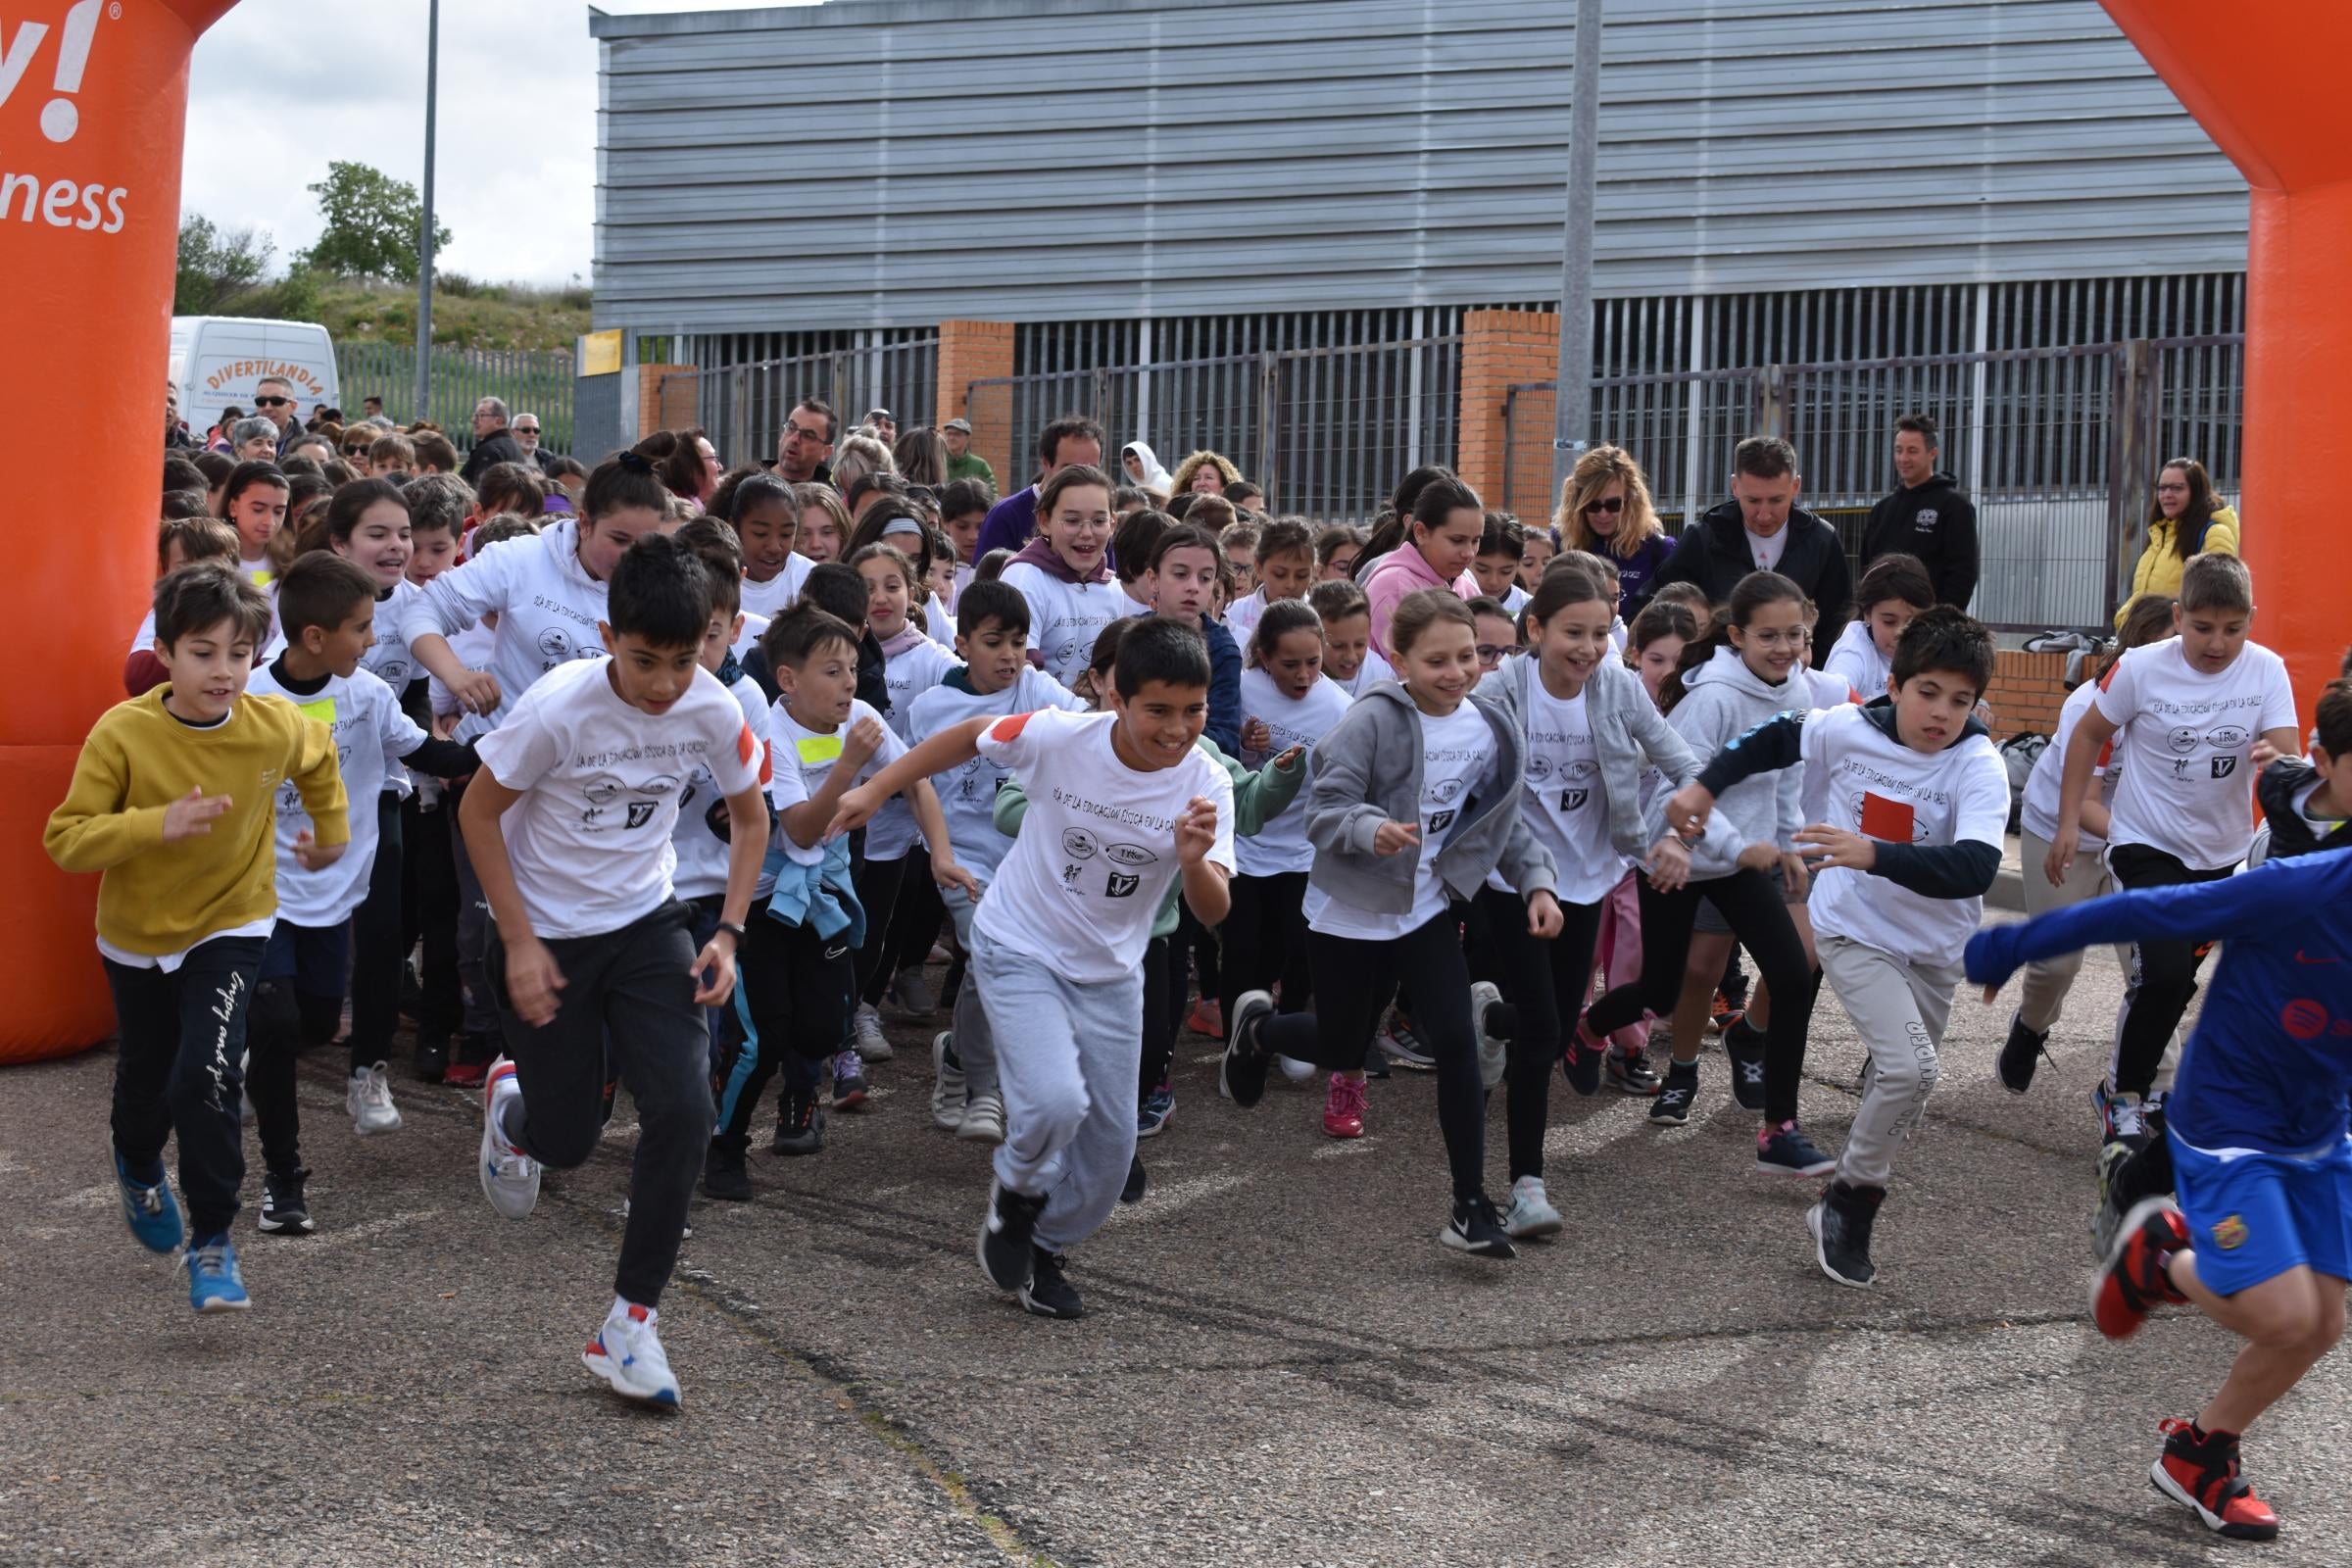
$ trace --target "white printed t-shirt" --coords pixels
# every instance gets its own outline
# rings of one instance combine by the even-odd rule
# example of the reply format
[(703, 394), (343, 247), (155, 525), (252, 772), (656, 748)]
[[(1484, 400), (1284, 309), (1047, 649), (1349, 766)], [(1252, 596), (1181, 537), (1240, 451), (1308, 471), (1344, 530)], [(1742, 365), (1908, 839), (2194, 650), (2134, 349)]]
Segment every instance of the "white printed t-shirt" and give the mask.
[(275, 677), (273, 665), (252, 671), (247, 693), (281, 697), (331, 732), (348, 805), (349, 843), (342, 857), (317, 871), (304, 870), (292, 858), (296, 837), (314, 826), (293, 782), (281, 781), (276, 790), (276, 884), (279, 919), (304, 928), (332, 927), (349, 918), (366, 897), (378, 843), (377, 797), (392, 774), (406, 776), (397, 760), (420, 747), (427, 735), (402, 711), (392, 689), (363, 666), (350, 677), (330, 676), (323, 687), (308, 696), (286, 689)]
[(1030, 647), (1045, 670), (1067, 688), (1085, 670), (1102, 628), (1124, 614), (1125, 594), (1114, 578), (1083, 583), (1065, 581), (1031, 563), (1016, 561), (1005, 567), (999, 579), (1021, 593), (1029, 605), (1032, 626)]
[(1137, 770), (1118, 759), (1111, 739), (1117, 715), (1047, 710), (1004, 718), (984, 731), (978, 743), (982, 758), (1020, 776), (1028, 802), (1020, 832), (979, 906), (974, 932), (1079, 984), (1105, 984), (1137, 974), (1162, 897), (1179, 872), (1175, 826), (1196, 796), (1214, 804), (1217, 827), (1206, 859), (1230, 872), (1235, 868), (1233, 786), (1229, 774), (1196, 748), (1165, 769)]
[(1613, 846), (1608, 829), (1608, 800), (1591, 732), (1585, 694), (1561, 701), (1544, 690), (1540, 671), (1531, 672), (1524, 689), (1526, 697), (1524, 780), (1531, 828), (1552, 854), (1556, 868), (1556, 896), (1559, 904), (1593, 905), (1604, 899), (1624, 876), (1624, 861)]
[[(699, 762), (689, 771), (671, 839), (677, 862), (672, 877), (675, 894), (682, 899), (710, 897), (725, 892), (732, 844), (721, 840), (709, 824), (709, 813), (714, 803), (724, 801), (710, 766)], [(756, 766), (760, 783), (770, 782), (771, 767), (768, 745), (770, 704), (753, 676), (740, 676), (729, 688), (760, 749)]]
[(796, 551), (788, 555), (785, 564), (774, 576), (763, 582), (745, 577), (741, 586), (741, 605), (747, 615), (755, 613), (770, 619), (792, 606), (815, 563)]
[(1875, 638), (1866, 622), (1857, 620), (1848, 623), (1825, 662), (1823, 672), (1839, 678), (1866, 703), (1887, 693), (1891, 662), (1879, 651)]
[(2178, 637), (2126, 652), (2093, 703), (2111, 722), (2129, 725), (2120, 756), (2122, 771), (2111, 811), (2110, 845), (2140, 844), (2171, 854), (2194, 870), (2230, 868), (2244, 858), (2253, 837), (2251, 744), (2268, 730), (2297, 726), (2293, 696), (2282, 659), (2251, 641), (2224, 671), (2210, 675), (2190, 667)]
[[(786, 700), (779, 699), (771, 708), (769, 718), (770, 747), (774, 758), (770, 787), (771, 802), (779, 812), (817, 796), (842, 755), (848, 735), (862, 719), (873, 718), (883, 731), (882, 744), (850, 780), (845, 789), (863, 782), (906, 752), (906, 745), (869, 705), (854, 698), (849, 716), (833, 731), (820, 731), (804, 726), (791, 715)], [(779, 826), (775, 840), (790, 858), (804, 865), (821, 864), (826, 851), (822, 841), (804, 849)]]
[[(2051, 740), (2033, 765), (2021, 802), (2020, 827), (2047, 844), (2056, 836), (2068, 744), (2074, 729), (2099, 692), (2098, 682), (2086, 681), (2070, 693), (2062, 706)], [(2106, 780), (2102, 804), (2111, 805), (2113, 790), (2120, 777), (2111, 760), (2114, 750), (2126, 741), (2121, 733), (2108, 743), (2108, 750), (2093, 774)], [(2095, 854), (2103, 849), (2105, 840), (2083, 828), (2080, 834), (2080, 847)], [(2031, 866), (2025, 874), (2037, 874)]]
[(613, 687), (609, 660), (578, 660), (560, 664), (540, 677), (476, 747), (483, 765), (500, 784), (522, 795), (501, 817), (501, 829), (522, 902), (538, 937), (582, 937), (615, 931), (649, 914), (673, 896), (673, 827), (687, 781), (698, 764), (709, 769), (720, 794), (737, 794), (758, 783), (760, 749), (734, 696), (709, 672), (698, 668), (690, 686), (667, 712), (656, 716), (628, 705)]
[[(1009, 770), (980, 755), (959, 766), (931, 776), (956, 861), (984, 882), (991, 881), (1015, 840), (998, 831), (994, 817), (995, 800)], [(996, 693), (973, 693), (964, 680), (951, 677), (915, 698), (909, 717), (908, 740), (915, 744), (953, 725), (978, 716), (1001, 717), (1047, 709), (1069, 712), (1085, 712), (1085, 703), (1041, 670), (1024, 665), (1016, 681)]]
[[(2010, 803), (2006, 767), (1991, 740), (1984, 734), (1968, 735), (1941, 752), (1928, 755), (1903, 745), (1879, 727), (1861, 707), (1846, 705), (1806, 714), (1802, 739), (1806, 821), (1827, 823), (1882, 841), (1929, 848), (1978, 842), (2001, 850)], [(1880, 876), (1845, 868), (1827, 868), (1815, 874), (1809, 903), (1814, 928), (1921, 963), (1955, 966), (1982, 917), (1983, 899), (1931, 899)]]
[(1357, 909), (1337, 901), (1311, 883), (1301, 906), (1312, 931), (1366, 941), (1389, 941), (1407, 935), (1444, 911), (1450, 899), (1433, 864), (1465, 804), (1494, 765), (1494, 732), (1485, 714), (1465, 699), (1452, 714), (1440, 718), (1416, 711), (1423, 750), (1419, 846), (1412, 906), (1405, 914), (1381, 914)]
[[(1290, 699), (1262, 668), (1250, 668), (1240, 676), (1243, 718), (1261, 720), (1269, 730), (1270, 748), (1262, 752), (1245, 749), (1240, 759), (1245, 766), (1255, 770), (1294, 746), (1308, 748), (1307, 765), (1311, 776), (1312, 747), (1345, 715), (1351, 700), (1330, 679), (1318, 678), (1301, 698)], [(1251, 877), (1311, 870), (1314, 851), (1305, 834), (1303, 802), (1296, 799), (1289, 808), (1262, 825), (1257, 835), (1241, 838), (1236, 845), (1240, 874)]]
[[(903, 746), (912, 738), (910, 727), (913, 703), (958, 666), (954, 655), (927, 637), (919, 637), (898, 654), (887, 656), (884, 679), (890, 707), (884, 721)], [(863, 852), (868, 861), (900, 859), (917, 844), (918, 835), (909, 801), (902, 794), (885, 803), (866, 826)]]

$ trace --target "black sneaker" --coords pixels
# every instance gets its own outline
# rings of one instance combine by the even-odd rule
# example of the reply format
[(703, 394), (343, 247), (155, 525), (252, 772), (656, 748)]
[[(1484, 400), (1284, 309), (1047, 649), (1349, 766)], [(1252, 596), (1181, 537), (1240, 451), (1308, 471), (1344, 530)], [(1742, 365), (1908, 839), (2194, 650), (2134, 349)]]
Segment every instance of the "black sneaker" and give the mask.
[(1131, 1166), (1118, 1200), (1121, 1204), (1135, 1204), (1145, 1197), (1148, 1187), (1148, 1176), (1138, 1156), (1131, 1156)]
[(441, 1083), (445, 1078), (450, 1060), (450, 1040), (447, 1032), (419, 1029), (414, 1055), (414, 1068), (418, 1080), (429, 1083)]
[(1238, 999), (1230, 1024), (1229, 1040), (1220, 1069), (1220, 1093), (1243, 1108), (1251, 1107), (1261, 1100), (1271, 1059), (1259, 1047), (1256, 1036), (1258, 1022), (1273, 1013), (1274, 1005), (1269, 993), (1261, 990), (1248, 992)]
[(1837, 1162), (1810, 1143), (1795, 1121), (1791, 1120), (1778, 1125), (1759, 1129), (1757, 1144), (1756, 1169), (1763, 1174), (1790, 1176), (1821, 1176), (1835, 1170)]
[(285, 1173), (271, 1172), (266, 1173), (264, 1199), (257, 1224), (260, 1231), (268, 1234), (310, 1235), (316, 1228), (307, 1206), (305, 1185), (309, 1170), (298, 1167)]
[(1721, 1040), (1733, 1065), (1732, 1084), (1735, 1099), (1743, 1109), (1761, 1112), (1765, 1100), (1765, 1036), (1742, 1017), (1725, 1029)]
[(1870, 1286), (1875, 1280), (1875, 1267), (1868, 1252), (1876, 1214), (1885, 1198), (1885, 1188), (1853, 1185), (1835, 1180), (1807, 1214), (1807, 1224), (1816, 1242), (1817, 1260), (1827, 1276), (1839, 1284), (1861, 1288)]
[(1072, 1320), (1084, 1315), (1080, 1295), (1068, 1284), (1063, 1273), (1064, 1257), (1032, 1244), (1029, 1278), (1019, 1289), (1019, 1299), (1023, 1307), (1032, 1314), (1057, 1320)]
[(1697, 1063), (1671, 1062), (1662, 1087), (1649, 1107), (1648, 1118), (1653, 1123), (1665, 1125), (1682, 1125), (1690, 1119), (1698, 1087)]
[(1439, 1239), (1445, 1247), (1477, 1256), (1500, 1260), (1515, 1257), (1515, 1249), (1491, 1200), (1481, 1194), (1470, 1199), (1456, 1201), (1450, 1221), (1441, 1232)]
[(749, 1201), (753, 1195), (746, 1168), (745, 1152), (742, 1149), (714, 1141), (708, 1150), (702, 1183), (705, 1196), (714, 1200)]
[(1606, 1050), (1605, 1043), (1592, 1039), (1580, 1023), (1566, 1030), (1567, 1037), (1562, 1058), (1563, 1073), (1570, 1087), (1580, 1096), (1590, 1097), (1597, 1091), (1601, 1080)]
[(2023, 1024), (2022, 1019), (2014, 1013), (2007, 1038), (1997, 1059), (1996, 1070), (2000, 1083), (2010, 1092), (2021, 1095), (2028, 1092), (2040, 1060), (2046, 1054), (2047, 1031), (2034, 1031)]
[(1661, 1081), (1649, 1062), (1643, 1049), (1638, 1047), (1623, 1051), (1611, 1048), (1606, 1056), (1605, 1065), (1608, 1081), (1622, 1093), (1631, 1096), (1651, 1097), (1660, 1093)]
[(780, 1103), (778, 1125), (771, 1147), (773, 1152), (785, 1155), (808, 1155), (820, 1152), (825, 1119), (814, 1091), (804, 1093), (787, 1093)]
[(1042, 1197), (1030, 1197), (1008, 1191), (993, 1180), (988, 1210), (978, 1236), (977, 1254), (985, 1274), (1001, 1290), (1021, 1291), (1028, 1285), (1034, 1257), (1045, 1255), (1033, 1246), (1034, 1225), (1047, 1200)]

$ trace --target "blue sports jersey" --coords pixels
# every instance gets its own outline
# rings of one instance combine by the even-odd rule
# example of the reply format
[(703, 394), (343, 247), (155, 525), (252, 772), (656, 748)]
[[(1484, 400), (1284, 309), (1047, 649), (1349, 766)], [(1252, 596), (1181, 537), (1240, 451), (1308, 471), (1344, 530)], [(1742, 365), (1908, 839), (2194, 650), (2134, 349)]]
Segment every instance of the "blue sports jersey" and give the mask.
[(2344, 1138), (2352, 1115), (2352, 853), (2323, 852), (2267, 864), (2222, 881), (2126, 892), (1977, 934), (1966, 947), (1967, 977), (1976, 984), (1997, 985), (2023, 964), (2106, 943), (2155, 938), (2225, 943), (2204, 1005), (2165, 1104), (2169, 1126), (2180, 1139), (2203, 1150), (2249, 1149), (2277, 1154), (2303, 1154)]

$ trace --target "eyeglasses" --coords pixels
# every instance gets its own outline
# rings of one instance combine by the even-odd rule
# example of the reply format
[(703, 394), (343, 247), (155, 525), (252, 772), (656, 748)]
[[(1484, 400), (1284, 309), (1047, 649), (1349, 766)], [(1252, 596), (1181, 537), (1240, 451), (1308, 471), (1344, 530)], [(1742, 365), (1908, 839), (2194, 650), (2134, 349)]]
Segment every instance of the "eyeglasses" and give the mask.
[(293, 403), (293, 399), (280, 397), (265, 397), (257, 396), (254, 400), (257, 407), (290, 407)]
[(1475, 649), (1482, 666), (1489, 668), (1496, 667), (1504, 658), (1517, 655), (1522, 652), (1521, 647), (1480, 644)]
[(783, 434), (788, 438), (797, 438), (821, 444), (826, 438), (822, 431), (814, 428), (788, 423)]
[(1593, 513), (1605, 513), (1614, 514), (1623, 511), (1626, 499), (1622, 497), (1609, 497), (1596, 500), (1589, 504), (1587, 511)]
[(346, 456), (364, 457), (368, 455), (370, 450), (370, 445), (358, 445), (348, 446), (342, 449)]
[(1799, 648), (1809, 641), (1810, 633), (1800, 628), (1792, 631), (1753, 631), (1743, 633), (1745, 640), (1765, 649)]

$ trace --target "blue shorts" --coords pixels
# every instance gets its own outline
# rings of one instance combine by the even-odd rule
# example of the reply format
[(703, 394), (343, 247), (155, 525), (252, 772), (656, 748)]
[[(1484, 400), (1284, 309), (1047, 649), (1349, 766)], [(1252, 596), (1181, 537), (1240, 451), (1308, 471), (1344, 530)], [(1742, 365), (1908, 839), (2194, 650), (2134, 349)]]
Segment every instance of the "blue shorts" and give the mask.
[(349, 920), (330, 927), (302, 927), (281, 919), (272, 927), (256, 979), (267, 982), (289, 982), (296, 993), (340, 999), (347, 994), (351, 949)]
[(2277, 1277), (2301, 1264), (2340, 1280), (2352, 1279), (2352, 1140), (2345, 1140), (2309, 1158), (2240, 1151), (2227, 1157), (2193, 1148), (2170, 1133), (2178, 1196), (2192, 1241), (2200, 1282), (2218, 1295), (2230, 1296)]

